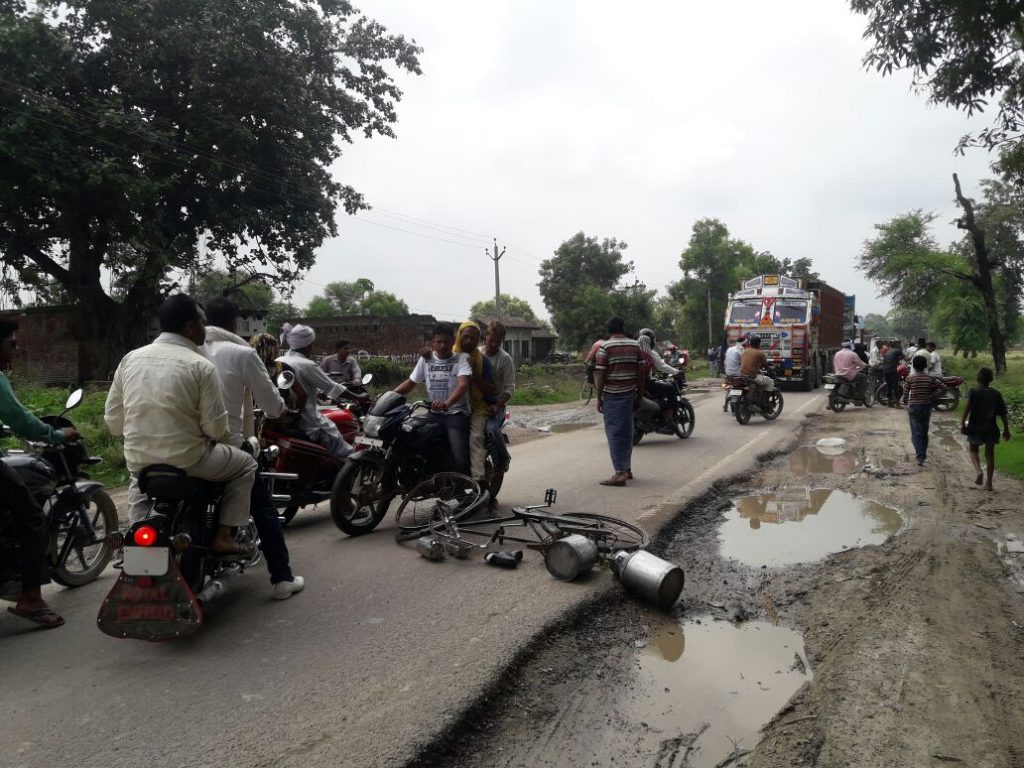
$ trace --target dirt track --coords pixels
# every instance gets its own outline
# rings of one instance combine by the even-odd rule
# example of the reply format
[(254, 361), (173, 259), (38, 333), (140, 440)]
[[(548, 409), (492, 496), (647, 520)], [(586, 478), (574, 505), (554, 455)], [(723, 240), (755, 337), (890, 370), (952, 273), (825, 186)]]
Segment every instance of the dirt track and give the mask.
[[(997, 474), (994, 494), (977, 489), (962, 446), (953, 435), (955, 416), (935, 415), (930, 459), (922, 470), (913, 464), (905, 413), (879, 409), (813, 415), (800, 443), (841, 435), (860, 452), (859, 464), (832, 475), (794, 455), (767, 460), (756, 476), (715, 489), (687, 508), (659, 546), (663, 555), (687, 568), (685, 595), (668, 618), (626, 597), (582, 609), (509, 675), (504, 694), (484, 704), (457, 730), (459, 737), (434, 751), (429, 765), (577, 766), (646, 765), (668, 768), (747, 765), (780, 768), (795, 766), (1024, 766), (1024, 587), (1019, 550), (1024, 534), (1023, 484)], [(768, 722), (749, 722), (750, 741), (735, 739), (731, 753), (714, 755), (705, 732), (719, 702), (711, 695), (703, 718), (698, 690), (686, 682), (644, 679), (643, 653), (664, 639), (664, 626), (684, 624), (688, 654), (696, 629), (722, 625), (724, 617), (746, 626), (786, 626), (803, 633), (804, 653), (789, 670), (780, 666), (756, 685), (765, 692), (796, 667), (806, 681)], [(878, 545), (855, 547), (803, 566), (760, 568), (721, 558), (718, 532), (733, 498), (782, 486), (841, 490), (894, 507), (903, 514), (903, 530)], [(720, 688), (739, 687), (725, 672)]]

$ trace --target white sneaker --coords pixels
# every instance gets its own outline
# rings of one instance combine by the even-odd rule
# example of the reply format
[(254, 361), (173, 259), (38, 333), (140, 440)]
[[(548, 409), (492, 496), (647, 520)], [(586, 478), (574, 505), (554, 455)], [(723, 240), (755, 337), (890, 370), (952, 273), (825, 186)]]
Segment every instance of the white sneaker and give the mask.
[(304, 588), (304, 579), (300, 576), (294, 576), (292, 581), (282, 581), (273, 585), (273, 598), (276, 600), (283, 600), (288, 599), (300, 591)]

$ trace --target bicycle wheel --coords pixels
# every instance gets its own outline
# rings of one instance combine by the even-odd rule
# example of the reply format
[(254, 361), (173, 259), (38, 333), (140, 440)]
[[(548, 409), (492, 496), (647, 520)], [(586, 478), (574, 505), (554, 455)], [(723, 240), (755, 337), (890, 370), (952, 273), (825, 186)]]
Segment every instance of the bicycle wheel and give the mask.
[(432, 523), (439, 521), (445, 514), (458, 521), (476, 511), (481, 499), (481, 490), (478, 484), (468, 476), (452, 472), (441, 472), (413, 487), (404, 497), (396, 513), (396, 541), (407, 541), (427, 534)]
[[(549, 526), (558, 530), (562, 535), (577, 534), (585, 536), (594, 542), (600, 555), (606, 557), (622, 550), (630, 552), (647, 547), (650, 543), (650, 538), (647, 532), (635, 525), (616, 518), (590, 513), (566, 513), (556, 516), (555, 520), (545, 521), (545, 527)], [(573, 522), (567, 523), (563, 521), (571, 517)]]
[(587, 405), (593, 397), (595, 386), (592, 382), (585, 380), (581, 385), (581, 391), (580, 398), (583, 402), (584, 405)]

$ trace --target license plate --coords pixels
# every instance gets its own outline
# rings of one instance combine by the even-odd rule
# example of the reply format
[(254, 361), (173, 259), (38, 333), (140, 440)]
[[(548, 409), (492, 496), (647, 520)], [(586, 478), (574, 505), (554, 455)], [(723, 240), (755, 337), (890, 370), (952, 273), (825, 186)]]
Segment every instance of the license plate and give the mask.
[(835, 384), (825, 384), (824, 387), (827, 390), (831, 390), (835, 388)]
[(729, 395), (730, 397), (737, 396), (742, 396), (742, 390), (741, 390), (734, 389), (729, 391)]
[(129, 546), (124, 548), (122, 569), (124, 573), (130, 575), (161, 576), (167, 573), (169, 560), (169, 550), (165, 547), (147, 547)]
[(357, 446), (376, 447), (383, 447), (383, 442), (381, 439), (362, 436), (357, 436), (355, 443)]

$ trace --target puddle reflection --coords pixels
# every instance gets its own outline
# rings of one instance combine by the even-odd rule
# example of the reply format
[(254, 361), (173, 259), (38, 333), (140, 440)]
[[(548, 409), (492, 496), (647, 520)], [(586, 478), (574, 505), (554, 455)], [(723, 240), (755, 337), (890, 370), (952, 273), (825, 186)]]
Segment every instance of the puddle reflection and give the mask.
[(866, 450), (862, 448), (830, 447), (811, 445), (797, 448), (788, 457), (788, 468), (791, 473), (800, 475), (815, 474), (851, 474), (861, 470), (868, 465), (878, 468), (891, 469), (897, 465), (896, 457), (886, 456), (879, 450)]
[(550, 432), (557, 433), (562, 433), (571, 432), (593, 426), (595, 424), (583, 423), (562, 423), (553, 425), (550, 428)]
[(838, 490), (795, 487), (780, 489), (776, 492), (737, 498), (720, 529), (722, 555), (755, 566), (772, 566), (814, 561), (845, 548), (881, 543), (889, 536), (897, 534), (903, 526), (903, 518), (897, 510)]
[(696, 741), (685, 764), (696, 767), (714, 767), (732, 751), (734, 740), (742, 749), (751, 749), (758, 742), (758, 732), (810, 676), (800, 634), (763, 622), (751, 622), (738, 627), (725, 622), (706, 621), (702, 623), (666, 624), (653, 630), (653, 642), (640, 653), (639, 684), (640, 695), (631, 699), (631, 716), (650, 725), (652, 734), (665, 741), (698, 731), (703, 722), (709, 727)]

